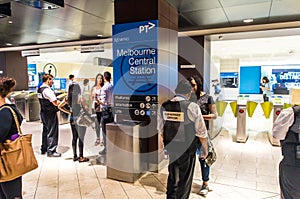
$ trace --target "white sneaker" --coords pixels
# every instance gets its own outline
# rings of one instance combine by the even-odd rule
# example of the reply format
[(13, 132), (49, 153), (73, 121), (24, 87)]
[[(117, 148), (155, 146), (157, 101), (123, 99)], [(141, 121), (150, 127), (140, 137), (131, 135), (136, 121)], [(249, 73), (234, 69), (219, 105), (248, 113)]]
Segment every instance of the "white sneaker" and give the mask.
[(203, 196), (207, 195), (208, 191), (209, 191), (209, 187), (205, 185), (202, 185), (200, 192), (199, 190), (199, 195), (203, 195)]

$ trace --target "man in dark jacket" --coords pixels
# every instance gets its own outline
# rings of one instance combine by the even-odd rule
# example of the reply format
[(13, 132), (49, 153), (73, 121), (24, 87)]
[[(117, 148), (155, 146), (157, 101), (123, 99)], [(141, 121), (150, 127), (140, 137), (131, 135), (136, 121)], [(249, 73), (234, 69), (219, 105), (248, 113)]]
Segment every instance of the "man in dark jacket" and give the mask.
[(164, 146), (169, 155), (169, 163), (168, 170), (169, 172), (167, 186), (167, 199), (188, 199), (190, 194), (193, 176), (196, 155), (197, 143), (197, 139), (199, 139), (203, 146), (203, 151), (201, 151), (201, 156), (204, 160), (207, 155), (207, 132), (200, 108), (196, 103), (188, 101), (192, 92), (192, 88), (190, 84), (187, 80), (180, 81), (175, 90), (175, 94), (174, 98), (163, 103), (158, 114), (158, 132), (163, 136)]
[(275, 138), (280, 140), (281, 144), (283, 158), (279, 166), (279, 179), (282, 199), (293, 199), (300, 198), (300, 131), (299, 127), (300, 121), (300, 106), (296, 106), (282, 110), (278, 117), (275, 121), (273, 127), (273, 135)]

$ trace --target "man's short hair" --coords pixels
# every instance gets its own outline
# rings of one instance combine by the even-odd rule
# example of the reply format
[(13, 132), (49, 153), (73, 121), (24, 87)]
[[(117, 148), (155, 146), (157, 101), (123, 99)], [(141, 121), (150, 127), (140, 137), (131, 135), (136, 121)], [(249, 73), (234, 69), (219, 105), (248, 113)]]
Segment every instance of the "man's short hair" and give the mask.
[(89, 79), (84, 79), (83, 84), (85, 84), (89, 83)]
[(42, 77), (42, 82), (45, 82), (49, 79), (53, 79), (53, 75), (49, 74), (44, 74)]
[(186, 94), (191, 92), (192, 91), (192, 87), (189, 81), (185, 79), (184, 79), (180, 81), (177, 86), (175, 90), (175, 93), (178, 94)]
[(109, 81), (110, 83), (111, 77), (111, 73), (107, 71), (105, 71), (103, 75), (105, 80)]
[(70, 74), (69, 77), (69, 79), (73, 79), (75, 76), (72, 74)]

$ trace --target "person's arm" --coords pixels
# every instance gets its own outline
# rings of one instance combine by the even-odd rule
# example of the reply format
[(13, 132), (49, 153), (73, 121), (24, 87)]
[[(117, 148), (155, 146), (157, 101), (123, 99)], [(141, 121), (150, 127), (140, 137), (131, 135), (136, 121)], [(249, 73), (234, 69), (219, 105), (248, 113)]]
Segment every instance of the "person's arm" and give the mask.
[(93, 92), (94, 88), (94, 86), (93, 86), (90, 91), (90, 100), (93, 101), (95, 97), (95, 93)]
[(216, 119), (218, 114), (217, 113), (216, 106), (212, 97), (213, 96), (209, 96), (208, 103), (209, 114), (207, 115), (203, 115), (204, 120), (212, 120)]
[(198, 137), (200, 142), (201, 142), (203, 149), (202, 153), (199, 155), (201, 155), (201, 159), (206, 159), (206, 158), (208, 154), (208, 149), (207, 140), (208, 134), (207, 136), (207, 131), (204, 120), (199, 107), (197, 104), (192, 102), (189, 106), (187, 111), (189, 119), (195, 123), (196, 136)]
[(213, 120), (217, 118), (216, 104), (215, 106), (215, 104), (211, 104), (209, 105), (208, 105), (210, 112), (208, 115), (203, 115), (204, 120)]
[(158, 140), (159, 148), (163, 149), (165, 147), (164, 144), (163, 138), (164, 140), (163, 133), (163, 119), (161, 113), (161, 105), (159, 105), (157, 113), (157, 126), (158, 136)]
[(294, 113), (292, 108), (288, 108), (282, 110), (277, 118), (274, 123), (273, 126), (272, 133), (273, 131), (273, 137), (280, 140), (284, 140), (289, 129), (292, 124), (293, 124), (294, 120)]
[(63, 107), (67, 104), (67, 98), (63, 98), (65, 99), (58, 104), (58, 109), (63, 112), (69, 114), (71, 114), (71, 112)]

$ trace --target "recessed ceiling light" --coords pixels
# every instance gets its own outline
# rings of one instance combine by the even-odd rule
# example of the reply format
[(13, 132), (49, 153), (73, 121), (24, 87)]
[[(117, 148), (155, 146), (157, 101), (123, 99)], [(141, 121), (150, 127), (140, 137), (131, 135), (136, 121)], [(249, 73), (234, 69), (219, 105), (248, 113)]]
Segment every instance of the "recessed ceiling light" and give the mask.
[(14, 44), (8, 43), (6, 43), (6, 46), (12, 46)]
[(14, 23), (10, 20), (10, 21), (7, 22), (10, 24)]
[(243, 22), (246, 23), (252, 23), (254, 21), (253, 18), (247, 18), (249, 19), (244, 19)]

